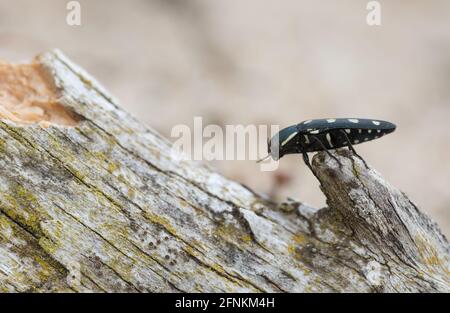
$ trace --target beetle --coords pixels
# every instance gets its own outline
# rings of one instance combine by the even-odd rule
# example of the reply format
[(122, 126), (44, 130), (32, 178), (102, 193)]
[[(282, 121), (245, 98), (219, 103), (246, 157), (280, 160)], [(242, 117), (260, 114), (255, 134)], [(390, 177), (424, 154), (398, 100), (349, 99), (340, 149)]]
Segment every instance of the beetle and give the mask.
[(313, 152), (324, 151), (341, 165), (338, 159), (328, 151), (343, 147), (347, 147), (358, 157), (363, 161), (367, 168), (366, 163), (356, 152), (353, 146), (362, 143), (376, 139), (393, 132), (396, 128), (395, 124), (385, 121), (372, 119), (350, 118), (330, 118), (326, 119), (319, 119), (307, 120), (295, 125), (290, 126), (285, 128), (280, 131), (268, 141), (268, 156), (258, 161), (259, 162), (270, 157), (276, 161), (285, 155), (302, 153), (304, 161), (309, 168), (314, 173), (307, 153)]

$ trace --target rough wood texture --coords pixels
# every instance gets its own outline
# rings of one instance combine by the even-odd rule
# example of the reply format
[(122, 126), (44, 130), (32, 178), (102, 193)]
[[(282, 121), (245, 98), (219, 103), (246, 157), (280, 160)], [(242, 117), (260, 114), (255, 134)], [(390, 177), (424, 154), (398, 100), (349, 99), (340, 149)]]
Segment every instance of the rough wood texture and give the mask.
[(119, 107), (114, 99), (87, 74), (57, 51), (41, 55), (38, 60), (53, 78), (59, 94), (59, 102), (82, 117), (78, 127), (63, 127), (19, 126), (7, 121), (0, 121), (0, 291), (42, 291), (169, 292), (177, 291), (224, 292), (306, 292), (349, 291), (353, 292), (450, 291), (449, 268), (449, 244), (437, 228), (403, 193), (391, 186), (373, 169), (367, 170), (362, 163), (345, 149), (337, 151), (336, 155), (343, 164), (342, 169), (323, 152), (315, 156), (313, 165), (329, 206), (319, 210), (294, 202), (277, 205), (237, 183), (230, 181), (202, 164), (177, 160), (171, 152), (170, 143), (153, 131), (139, 123)]

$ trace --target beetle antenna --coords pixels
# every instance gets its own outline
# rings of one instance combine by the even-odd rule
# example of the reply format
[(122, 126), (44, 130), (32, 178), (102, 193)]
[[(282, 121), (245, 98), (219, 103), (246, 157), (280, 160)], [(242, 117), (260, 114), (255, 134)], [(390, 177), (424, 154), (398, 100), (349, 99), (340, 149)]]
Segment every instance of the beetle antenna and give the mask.
[(263, 161), (270, 157), (269, 153), (268, 155), (256, 161), (258, 163), (262, 162)]

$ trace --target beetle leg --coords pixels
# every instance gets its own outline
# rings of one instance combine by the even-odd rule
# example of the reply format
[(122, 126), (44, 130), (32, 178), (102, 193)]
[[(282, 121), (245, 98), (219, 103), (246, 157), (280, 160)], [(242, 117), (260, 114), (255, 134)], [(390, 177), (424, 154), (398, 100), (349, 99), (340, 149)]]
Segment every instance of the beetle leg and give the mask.
[(301, 153), (303, 154), (303, 159), (305, 163), (312, 172), (314, 173), (314, 171), (310, 163), (309, 157), (307, 153), (305, 152)]
[(341, 167), (342, 167), (342, 163), (333, 155), (330, 152), (321, 141), (317, 137), (313, 136), (312, 137), (313, 139), (318, 142), (321, 147), (329, 156), (330, 157), (334, 159), (339, 165)]
[(310, 169), (314, 176), (318, 179), (318, 177), (315, 172), (310, 162), (308, 154), (305, 152), (303, 152), (302, 155), (303, 155), (303, 159), (308, 168)]
[(341, 130), (341, 133), (345, 136), (347, 143), (348, 149), (352, 151), (352, 153), (358, 157), (364, 164), (366, 168), (366, 169), (370, 169), (369, 168), (366, 162), (356, 151), (351, 143), (351, 142), (348, 137), (345, 131)]

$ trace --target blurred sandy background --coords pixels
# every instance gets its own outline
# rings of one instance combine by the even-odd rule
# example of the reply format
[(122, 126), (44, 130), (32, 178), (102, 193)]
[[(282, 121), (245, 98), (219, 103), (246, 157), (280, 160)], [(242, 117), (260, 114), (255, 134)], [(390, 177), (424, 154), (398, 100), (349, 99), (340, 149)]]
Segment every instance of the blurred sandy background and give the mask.
[[(310, 118), (333, 117), (371, 117), (395, 122), (399, 129), (393, 134), (367, 145), (356, 146), (359, 153), (389, 181), (407, 193), (420, 207), (434, 218), (448, 236), (450, 232), (450, 128), (450, 0), (418, 1), (382, 1), (382, 26), (369, 27), (366, 23), (366, 1), (354, 0), (299, 1), (255, 0), (157, 0), (96, 0), (82, 1), (82, 26), (72, 28), (66, 24), (66, 0), (0, 0), (0, 57), (12, 61), (28, 60), (37, 53), (57, 47), (99, 79), (108, 90), (120, 99), (123, 106), (141, 120), (168, 137), (174, 124), (193, 125), (193, 116), (204, 116), (204, 123), (229, 124), (278, 124), (284, 127)], [(318, 207), (326, 205), (317, 182), (297, 155), (283, 158), (278, 172), (260, 172), (257, 165), (250, 161), (225, 161), (212, 164), (227, 176), (264, 193), (274, 192), (278, 200), (290, 196)], [(273, 184), (282, 177), (291, 179), (284, 187), (273, 190)]]

